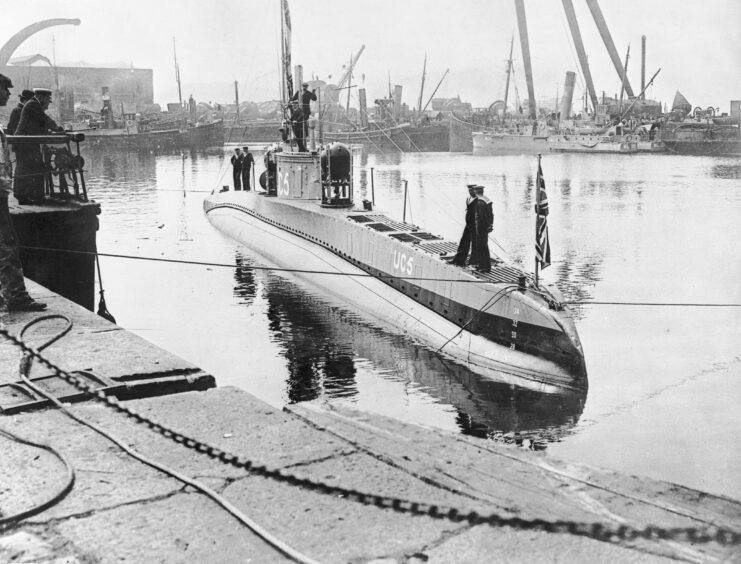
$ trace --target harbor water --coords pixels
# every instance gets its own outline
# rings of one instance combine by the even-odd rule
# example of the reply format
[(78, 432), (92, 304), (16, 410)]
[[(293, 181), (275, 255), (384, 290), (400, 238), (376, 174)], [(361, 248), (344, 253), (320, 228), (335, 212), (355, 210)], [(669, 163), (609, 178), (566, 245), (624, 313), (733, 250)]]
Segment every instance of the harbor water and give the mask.
[[(120, 325), (214, 374), (219, 385), (238, 386), (276, 406), (303, 400), (348, 405), (411, 422), (547, 451), (562, 458), (674, 482), (741, 500), (741, 306), (741, 263), (737, 246), (741, 236), (741, 160), (667, 155), (543, 155), (542, 165), (550, 204), (549, 226), (553, 264), (540, 274), (545, 281), (557, 285), (577, 311), (576, 323), (586, 356), (589, 390), (583, 394), (544, 394), (479, 376), (388, 327), (372, 320), (292, 274), (263, 268), (258, 255), (214, 230), (201, 210), (204, 193), (231, 184), (230, 147), (163, 155), (93, 151), (86, 153), (88, 194), (102, 206), (98, 246), (100, 259), (106, 303)], [(537, 158), (528, 156), (487, 157), (442, 153), (369, 154), (354, 151), (356, 201), (375, 199), (375, 208), (395, 219), (405, 219), (449, 240), (458, 240), (462, 229), (467, 183), (483, 184), (493, 203), (495, 218), (492, 249), (505, 248), (510, 257), (531, 272), (534, 261), (534, 189)], [(255, 148), (257, 176), (263, 171), (261, 147)], [(404, 180), (409, 188), (404, 206)]]

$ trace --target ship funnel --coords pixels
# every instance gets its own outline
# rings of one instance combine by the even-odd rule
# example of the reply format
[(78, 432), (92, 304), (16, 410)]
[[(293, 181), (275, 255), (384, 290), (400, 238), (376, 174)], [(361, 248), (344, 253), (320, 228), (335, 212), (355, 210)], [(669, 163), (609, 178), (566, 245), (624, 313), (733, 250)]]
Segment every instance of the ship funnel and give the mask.
[(565, 77), (564, 92), (560, 107), (560, 119), (565, 120), (569, 119), (571, 115), (572, 102), (576, 76), (575, 72), (567, 71)]
[(400, 122), (401, 117), (402, 95), (402, 85), (394, 85), (393, 98), (393, 117), (396, 123)]

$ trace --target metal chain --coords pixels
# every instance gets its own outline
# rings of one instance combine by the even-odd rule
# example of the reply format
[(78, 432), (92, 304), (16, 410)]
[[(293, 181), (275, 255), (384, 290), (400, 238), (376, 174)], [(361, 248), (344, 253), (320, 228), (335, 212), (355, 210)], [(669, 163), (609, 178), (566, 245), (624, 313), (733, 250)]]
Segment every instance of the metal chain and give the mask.
[(4, 329), (0, 328), (1, 335), (56, 373), (60, 377), (95, 400), (99, 401), (176, 443), (223, 463), (266, 478), (323, 494), (343, 498), (360, 503), (411, 515), (424, 516), (456, 523), (466, 522), (472, 525), (504, 526), (517, 529), (543, 531), (551, 533), (566, 533), (604, 541), (645, 539), (683, 541), (695, 544), (714, 542), (724, 546), (741, 545), (741, 533), (715, 526), (702, 528), (682, 527), (665, 528), (651, 525), (641, 528), (624, 525), (616, 527), (597, 522), (590, 523), (561, 520), (553, 521), (506, 516), (498, 513), (481, 514), (475, 511), (463, 511), (454, 507), (432, 504), (359, 491), (354, 489), (331, 485), (293, 474), (281, 469), (274, 469), (220, 449), (177, 432), (122, 405), (117, 398), (107, 396), (104, 391), (96, 390), (84, 380), (58, 367)]

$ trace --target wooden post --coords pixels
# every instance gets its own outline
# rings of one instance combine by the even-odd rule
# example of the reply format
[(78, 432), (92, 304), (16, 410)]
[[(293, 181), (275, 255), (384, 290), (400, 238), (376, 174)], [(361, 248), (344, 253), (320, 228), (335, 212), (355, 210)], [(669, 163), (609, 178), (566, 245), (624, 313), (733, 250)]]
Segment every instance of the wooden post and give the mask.
[(407, 193), (408, 181), (404, 180), (404, 196), (403, 217), (403, 221), (405, 224), (406, 220), (407, 197)]
[(374, 206), (375, 206), (375, 202), (374, 183), (374, 167), (371, 167), (371, 192), (372, 200), (371, 200)]
[(239, 98), (238, 81), (236, 80), (234, 81), (235, 97), (236, 108), (235, 123), (237, 124), (241, 124), (240, 117)]

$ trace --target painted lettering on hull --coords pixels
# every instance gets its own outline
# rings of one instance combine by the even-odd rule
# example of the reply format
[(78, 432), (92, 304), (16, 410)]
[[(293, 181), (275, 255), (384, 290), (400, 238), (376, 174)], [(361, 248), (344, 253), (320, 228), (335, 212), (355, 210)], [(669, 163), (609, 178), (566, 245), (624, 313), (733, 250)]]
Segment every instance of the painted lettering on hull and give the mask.
[(413, 257), (409, 257), (404, 253), (398, 250), (394, 250), (393, 255), (393, 265), (395, 270), (399, 272), (403, 275), (411, 276), (413, 271)]

